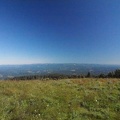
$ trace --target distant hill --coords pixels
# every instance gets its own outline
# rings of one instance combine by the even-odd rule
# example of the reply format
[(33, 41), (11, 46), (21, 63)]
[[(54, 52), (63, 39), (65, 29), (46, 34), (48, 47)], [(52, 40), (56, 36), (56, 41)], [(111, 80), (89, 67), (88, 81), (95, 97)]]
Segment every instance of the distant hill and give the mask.
[(92, 64), (78, 64), (72, 63), (74, 64), (37, 64), (21, 65), (0, 65), (0, 79), (3, 79), (10, 78), (18, 76), (33, 75), (44, 75), (57, 73), (58, 74), (72, 75), (76, 74), (74, 75), (87, 74), (89, 72), (94, 75), (97, 75), (101, 73), (106, 74), (109, 72), (113, 71), (117, 69), (120, 69), (120, 65), (108, 65)]

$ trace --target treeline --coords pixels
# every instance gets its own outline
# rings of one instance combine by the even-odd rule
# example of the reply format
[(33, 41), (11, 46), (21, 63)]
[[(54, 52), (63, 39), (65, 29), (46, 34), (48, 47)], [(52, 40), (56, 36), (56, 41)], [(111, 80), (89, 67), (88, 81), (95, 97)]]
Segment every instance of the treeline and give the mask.
[(120, 69), (118, 69), (113, 72), (109, 72), (107, 76), (109, 78), (120, 78)]
[(73, 78), (84, 78), (84, 76), (82, 75), (70, 75), (56, 74), (51, 74), (47, 75), (37, 75), (27, 76), (23, 76), (15, 77), (9, 80), (47, 80), (51, 79), (54, 80), (65, 79), (70, 78), (68, 79)]
[(65, 79), (69, 78), (68, 79), (74, 78), (72, 79), (77, 78), (120, 78), (120, 69), (116, 70), (113, 72), (109, 72), (106, 76), (105, 74), (93, 75), (89, 72), (85, 75), (70, 75), (56, 74), (43, 75), (39, 75), (25, 76), (21, 76), (12, 78), (9, 80), (47, 80), (51, 79), (54, 80)]
[(120, 78), (120, 69), (118, 69), (112, 72), (110, 72), (106, 75), (102, 73), (100, 74), (95, 76), (90, 74), (90, 72), (87, 73), (89, 74), (85, 77), (89, 77), (102, 78)]

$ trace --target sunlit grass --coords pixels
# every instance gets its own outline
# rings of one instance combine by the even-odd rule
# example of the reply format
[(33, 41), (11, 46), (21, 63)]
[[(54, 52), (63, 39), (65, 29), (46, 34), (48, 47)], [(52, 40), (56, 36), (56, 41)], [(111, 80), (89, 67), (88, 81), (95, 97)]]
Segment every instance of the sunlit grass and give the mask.
[(84, 79), (73, 79), (69, 80), (69, 79), (54, 81), (56, 80), (41, 81), (37, 80), (27, 81), (0, 81), (0, 120), (118, 120), (120, 117), (120, 80), (118, 79), (95, 79), (90, 78), (88, 79), (82, 78)]

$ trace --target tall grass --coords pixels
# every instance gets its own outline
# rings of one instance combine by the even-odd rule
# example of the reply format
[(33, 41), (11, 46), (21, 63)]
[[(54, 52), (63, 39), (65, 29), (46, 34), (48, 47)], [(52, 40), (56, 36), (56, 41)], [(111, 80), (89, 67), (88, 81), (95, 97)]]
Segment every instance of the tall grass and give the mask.
[(74, 79), (68, 80), (70, 79), (63, 80), (53, 81), (55, 80), (41, 81), (37, 80), (27, 81), (0, 81), (0, 120), (119, 120), (120, 116), (120, 80), (118, 79), (88, 79), (82, 78), (84, 79)]

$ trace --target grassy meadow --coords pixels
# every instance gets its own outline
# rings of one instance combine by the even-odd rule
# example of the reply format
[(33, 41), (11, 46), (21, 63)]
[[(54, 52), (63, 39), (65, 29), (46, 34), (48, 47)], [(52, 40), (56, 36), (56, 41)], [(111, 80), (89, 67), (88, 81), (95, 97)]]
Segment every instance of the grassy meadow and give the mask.
[(47, 80), (42, 81), (38, 80), (24, 81), (0, 81), (0, 120), (119, 120), (120, 118), (120, 79), (110, 79), (86, 78), (83, 78), (79, 79), (75, 79), (53, 80)]

